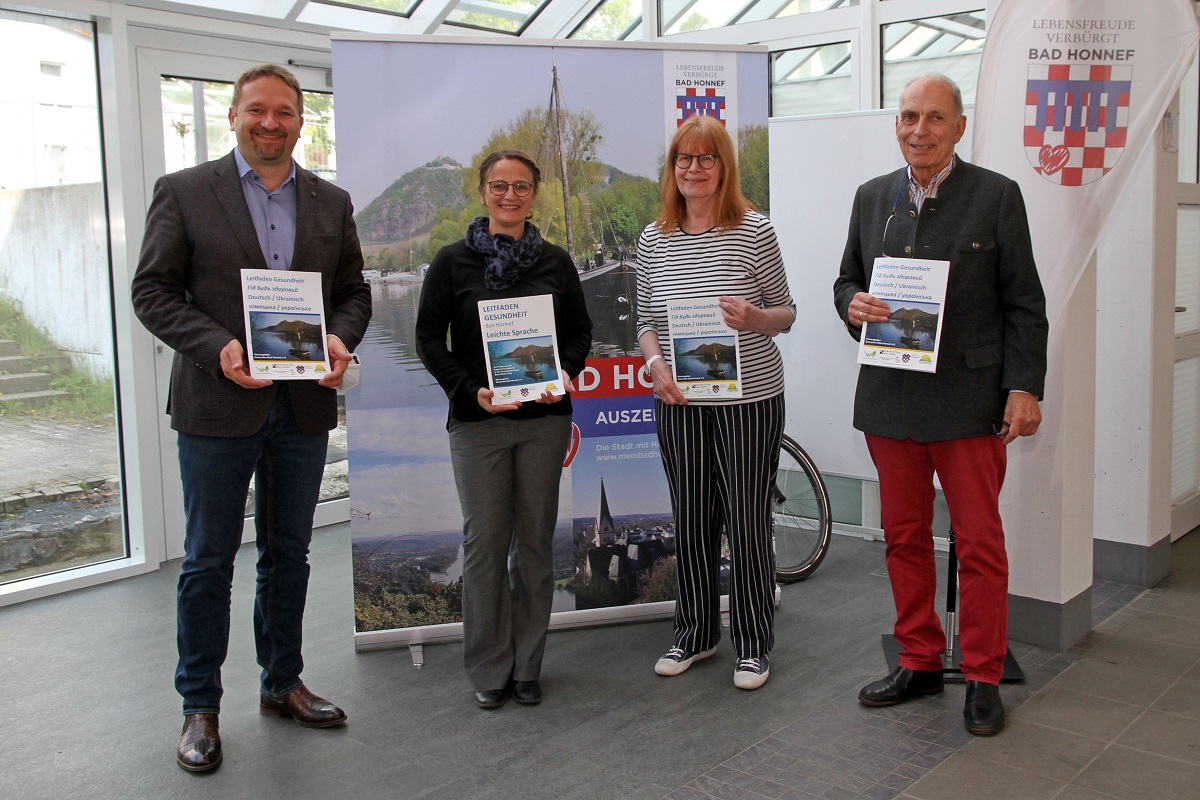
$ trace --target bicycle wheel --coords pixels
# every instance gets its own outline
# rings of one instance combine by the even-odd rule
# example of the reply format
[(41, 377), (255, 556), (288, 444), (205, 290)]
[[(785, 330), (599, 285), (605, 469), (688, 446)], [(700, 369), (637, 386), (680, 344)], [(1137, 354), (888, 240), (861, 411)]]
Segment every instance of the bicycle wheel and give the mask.
[(831, 538), (832, 522), (829, 498), (823, 480), (812, 459), (794, 440), (785, 435), (782, 440), (780, 459), (774, 490), (773, 526), (776, 561), (776, 577), (780, 583), (789, 583), (805, 579), (815, 571), (827, 552)]

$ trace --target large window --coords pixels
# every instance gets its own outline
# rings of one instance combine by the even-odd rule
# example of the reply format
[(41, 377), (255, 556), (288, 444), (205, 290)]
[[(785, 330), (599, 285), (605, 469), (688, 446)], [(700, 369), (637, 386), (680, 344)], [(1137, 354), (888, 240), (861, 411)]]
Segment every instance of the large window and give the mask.
[(829, 113), (853, 110), (854, 102), (851, 74), (851, 47), (848, 41), (819, 46), (777, 51), (770, 54), (770, 116)]
[(860, 0), (658, 0), (662, 35), (669, 35), (779, 18), (849, 6), (857, 6)]
[(407, 16), (416, 8), (421, 0), (313, 0), (316, 2), (327, 5), (342, 6), (387, 12)]
[(549, 0), (459, 0), (446, 18), (447, 23), (508, 33), (520, 34), (546, 4)]
[(985, 13), (981, 10), (957, 14), (894, 23), (881, 26), (881, 108), (897, 108), (902, 87), (911, 79), (925, 73), (935, 72), (947, 75), (960, 86), (965, 104), (974, 103), (978, 71), (985, 35)]
[(0, 160), (0, 464), (0, 584), (124, 557), (128, 549), (123, 512), (119, 429), (116, 414), (111, 271), (100, 137), (94, 28), (88, 23), (0, 11), (0, 59), (6, 79), (0, 85), (0, 149), (6, 156)]
[(569, 38), (585, 40), (612, 41), (636, 40), (641, 38), (641, 0), (604, 0), (575, 31), (571, 33)]
[[(230, 130), (228, 114), (232, 99), (233, 83), (205, 81), (163, 76), (162, 81), (162, 98), (166, 172), (172, 172), (226, 155), (236, 144), (234, 133)], [(304, 130), (293, 156), (300, 165), (329, 180), (336, 180), (336, 151), (334, 133), (333, 95), (325, 93), (304, 92)]]

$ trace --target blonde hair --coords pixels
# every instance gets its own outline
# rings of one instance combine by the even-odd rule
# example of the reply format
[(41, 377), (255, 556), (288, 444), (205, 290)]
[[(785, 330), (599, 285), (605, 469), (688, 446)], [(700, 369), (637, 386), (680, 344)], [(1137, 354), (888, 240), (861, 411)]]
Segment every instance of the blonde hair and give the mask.
[(740, 223), (746, 211), (758, 209), (742, 193), (735, 149), (732, 139), (722, 124), (712, 116), (697, 115), (691, 117), (682, 123), (671, 141), (662, 175), (660, 201), (660, 212), (655, 224), (661, 232), (666, 233), (679, 227), (686, 214), (686, 202), (678, 187), (675, 176), (675, 154), (679, 152), (715, 153), (721, 166), (721, 177), (715, 198), (717, 228), (730, 228)]

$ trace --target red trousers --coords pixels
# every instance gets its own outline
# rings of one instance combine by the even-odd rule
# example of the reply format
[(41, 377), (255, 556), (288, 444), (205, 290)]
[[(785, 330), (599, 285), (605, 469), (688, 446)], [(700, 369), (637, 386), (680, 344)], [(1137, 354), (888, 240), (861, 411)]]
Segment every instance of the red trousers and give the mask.
[(961, 669), (966, 679), (999, 684), (1007, 645), (1007, 604), (1008, 566), (998, 500), (1006, 469), (1006, 451), (1001, 439), (991, 436), (926, 443), (866, 435), (866, 442), (879, 476), (887, 566), (897, 613), (894, 634), (901, 648), (900, 665), (915, 670), (942, 670), (946, 638), (935, 605), (937, 579), (933, 540), (934, 471), (940, 479), (956, 537), (960, 600), (958, 611), (962, 656)]

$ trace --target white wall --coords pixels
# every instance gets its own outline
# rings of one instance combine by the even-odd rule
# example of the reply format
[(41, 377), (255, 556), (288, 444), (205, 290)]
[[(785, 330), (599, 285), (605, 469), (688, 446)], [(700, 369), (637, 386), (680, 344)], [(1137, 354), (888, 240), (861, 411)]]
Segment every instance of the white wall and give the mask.
[(107, 220), (101, 184), (95, 183), (19, 190), (0, 191), (0, 292), (19, 303), (27, 318), (50, 333), (54, 342), (71, 356), (74, 366), (98, 378), (113, 375), (112, 316), (110, 298)]
[[(861, 433), (852, 427), (852, 407), (858, 372), (855, 345), (834, 310), (832, 288), (839, 271), (855, 189), (865, 181), (905, 165), (895, 138), (895, 110), (880, 110), (811, 117), (772, 118), (770, 122), (771, 209), (798, 314), (791, 332), (777, 338), (786, 366), (787, 431), (811, 454), (822, 472), (876, 481), (876, 475)], [(969, 161), (972, 108), (967, 108), (968, 129), (955, 151)]]

